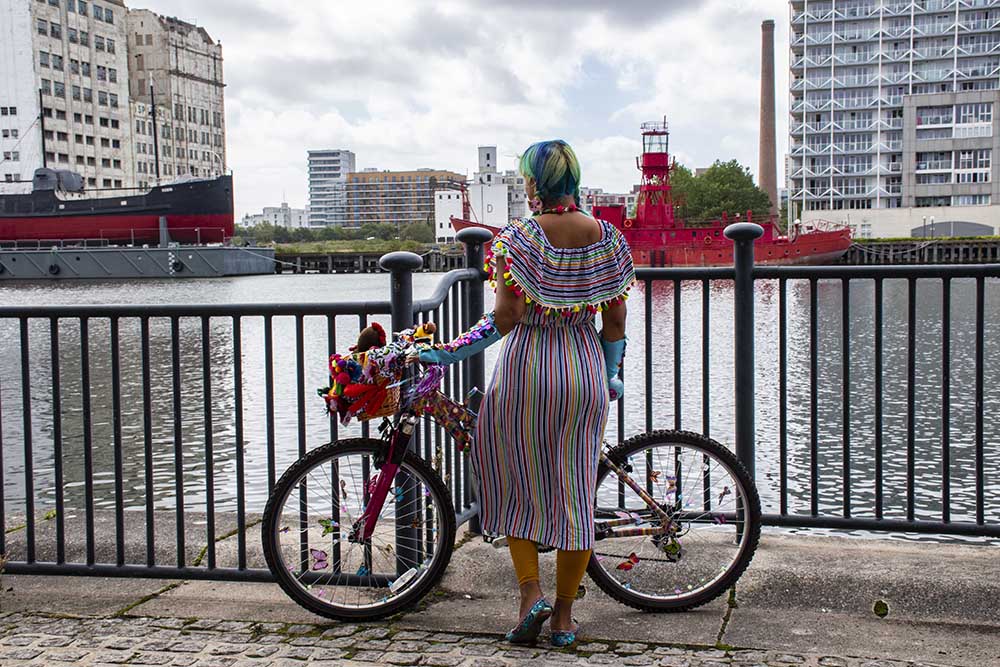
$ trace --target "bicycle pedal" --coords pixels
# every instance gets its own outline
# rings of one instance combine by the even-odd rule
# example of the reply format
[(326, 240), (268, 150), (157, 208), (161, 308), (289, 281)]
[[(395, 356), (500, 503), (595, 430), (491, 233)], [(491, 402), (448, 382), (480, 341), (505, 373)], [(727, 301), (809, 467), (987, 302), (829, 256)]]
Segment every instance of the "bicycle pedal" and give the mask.
[(508, 548), (508, 542), (506, 536), (500, 536), (489, 541), (495, 549)]

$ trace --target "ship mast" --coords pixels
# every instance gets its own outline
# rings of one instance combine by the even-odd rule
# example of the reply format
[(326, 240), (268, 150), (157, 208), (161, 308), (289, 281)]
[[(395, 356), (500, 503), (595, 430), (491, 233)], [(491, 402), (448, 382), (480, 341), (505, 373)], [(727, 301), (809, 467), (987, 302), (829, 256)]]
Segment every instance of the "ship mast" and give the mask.
[(39, 104), (39, 114), (41, 138), (41, 147), (43, 168), (47, 168), (46, 146), (45, 139), (45, 129), (43, 92), (40, 88), (38, 92)]
[(156, 185), (160, 185), (160, 167), (158, 143), (158, 136), (156, 112), (156, 106), (153, 81), (151, 77), (149, 91), (150, 97), (150, 101), (152, 112), (152, 127), (156, 181)]

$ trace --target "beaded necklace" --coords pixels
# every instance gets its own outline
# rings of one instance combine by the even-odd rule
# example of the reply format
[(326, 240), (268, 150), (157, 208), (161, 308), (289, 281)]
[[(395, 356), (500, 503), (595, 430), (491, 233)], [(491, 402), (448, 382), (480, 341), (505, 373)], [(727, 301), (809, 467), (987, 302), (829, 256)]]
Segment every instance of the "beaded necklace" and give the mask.
[(533, 217), (545, 214), (561, 214), (574, 212), (581, 210), (575, 205), (571, 204), (569, 205), (562, 205), (550, 208), (546, 208), (533, 213)]

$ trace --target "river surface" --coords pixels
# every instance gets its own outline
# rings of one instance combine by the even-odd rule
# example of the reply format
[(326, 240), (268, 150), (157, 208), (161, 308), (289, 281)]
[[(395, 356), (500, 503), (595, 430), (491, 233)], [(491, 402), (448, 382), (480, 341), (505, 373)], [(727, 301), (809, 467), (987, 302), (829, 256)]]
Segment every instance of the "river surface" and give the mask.
[[(385, 300), (388, 295), (388, 275), (275, 275), (208, 280), (30, 283), (0, 286), (0, 303), (5, 305), (294, 303)], [(49, 323), (33, 319), (29, 333), (33, 483), (37, 510), (55, 505), (53, 410), (61, 411), (65, 501), (70, 509), (82, 510), (84, 499), (84, 451), (79, 322), (68, 318), (60, 323), (60, 403), (53, 405)], [(942, 512), (942, 287), (939, 280), (918, 282), (914, 418), (915, 517), (938, 520)], [(975, 520), (975, 282), (952, 281), (950, 373), (950, 511), (953, 522)], [(875, 516), (875, 414), (874, 287), (872, 281), (855, 281), (849, 294), (850, 410), (848, 427), (851, 483), (849, 498), (853, 516)], [(842, 401), (842, 291), (839, 281), (822, 281), (818, 290), (818, 497), (820, 514), (841, 515), (844, 499), (844, 413)], [(671, 428), (675, 425), (673, 283), (656, 283), (652, 289), (652, 341), (644, 340), (643, 285), (634, 289), (630, 304), (624, 423), (626, 437), (645, 430), (646, 401), (644, 345), (652, 344), (652, 427)], [(885, 282), (883, 435), (884, 511), (886, 518), (906, 518), (907, 424), (907, 284), (900, 280)], [(789, 512), (810, 512), (810, 432), (809, 283), (794, 280), (788, 284), (787, 463)], [(756, 393), (757, 479), (766, 512), (779, 509), (779, 343), (777, 282), (760, 282), (756, 289)], [(213, 318), (209, 329), (214, 498), (217, 511), (233, 511), (236, 503), (236, 448), (232, 324), (230, 318)], [(268, 475), (262, 318), (248, 317), (242, 320), (243, 418), (248, 512), (260, 511), (266, 498)], [(184, 319), (180, 325), (182, 394), (183, 479), (185, 503), (193, 512), (205, 509), (205, 428), (200, 320)], [(0, 434), (2, 438), (4, 497), (8, 513), (23, 512), (25, 490), (20, 331), (17, 321), (0, 320)], [(175, 508), (175, 453), (169, 321), (161, 318), (150, 323), (154, 504), (159, 509)], [(120, 336), (124, 502), (128, 509), (141, 509), (146, 503), (139, 321), (123, 318)], [(115, 507), (110, 336), (108, 320), (89, 322), (89, 346), (95, 506), (104, 510)], [(723, 281), (710, 287), (709, 378), (709, 434), (731, 447), (733, 440), (732, 285)], [(986, 522), (1000, 521), (1000, 283), (987, 280), (985, 309), (984, 436)], [(274, 317), (274, 407), (275, 466), (279, 475), (297, 457), (298, 435), (294, 317)], [(681, 427), (703, 432), (703, 387), (702, 286), (695, 282), (681, 285)], [(324, 317), (305, 318), (305, 439), (309, 449), (330, 439), (330, 426), (315, 388), (326, 384), (327, 323)], [(358, 334), (357, 316), (336, 318), (336, 349), (345, 351)], [(441, 274), (415, 274), (415, 298), (430, 295)], [(608, 438), (617, 438), (618, 416), (612, 409)], [(355, 425), (341, 429), (341, 435), (359, 432)], [(496, 354), (488, 351), (488, 373)], [(388, 328), (388, 316), (375, 317)]]

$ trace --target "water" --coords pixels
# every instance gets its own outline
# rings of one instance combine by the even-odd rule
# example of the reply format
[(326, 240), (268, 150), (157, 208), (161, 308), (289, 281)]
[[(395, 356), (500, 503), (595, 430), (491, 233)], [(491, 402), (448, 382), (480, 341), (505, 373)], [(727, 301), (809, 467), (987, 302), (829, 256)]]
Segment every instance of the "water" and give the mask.
[[(204, 280), (4, 285), (0, 290), (0, 303), (13, 305), (321, 302), (387, 299), (387, 275), (283, 275)], [(921, 280), (917, 296), (915, 454), (915, 518), (940, 519), (942, 488), (941, 459), (942, 403), (941, 283)], [(955, 279), (952, 290), (950, 409), (952, 521), (975, 520), (974, 429), (975, 282)], [(873, 283), (857, 280), (850, 291), (850, 500), (854, 516), (874, 516), (875, 463)], [(820, 514), (839, 515), (843, 506), (842, 293), (838, 280), (819, 284), (818, 437), (818, 498)], [(884, 306), (884, 510), (886, 518), (906, 518), (907, 282), (886, 280)], [(807, 282), (788, 283), (788, 511), (808, 514), (810, 503), (809, 291)], [(756, 288), (756, 418), (758, 483), (766, 512), (779, 510), (778, 283), (762, 282)], [(233, 511), (236, 503), (236, 441), (234, 413), (232, 324), (229, 318), (213, 318), (209, 331), (213, 478), (216, 511)], [(205, 509), (206, 468), (201, 322), (182, 319), (180, 330), (182, 472), (185, 506), (194, 512)], [(260, 511), (266, 498), (269, 476), (264, 385), (263, 319), (249, 316), (241, 322), (247, 511)], [(175, 508), (175, 456), (169, 320), (157, 319), (150, 324), (154, 507)], [(25, 489), (19, 323), (0, 320), (0, 409), (2, 413), (4, 496), (8, 513), (23, 512)], [(49, 324), (33, 320), (29, 330), (34, 492), (37, 512), (55, 505), (53, 411)], [(120, 330), (124, 504), (132, 510), (146, 505), (139, 323), (126, 318)], [(96, 508), (114, 508), (114, 463), (109, 322), (96, 319), (89, 324), (94, 493)], [(69, 319), (60, 326), (61, 419), (66, 507), (80, 511), (84, 505), (84, 451), (79, 324)], [(709, 435), (731, 446), (733, 439), (732, 284), (720, 283), (710, 288), (709, 385)], [(1000, 394), (998, 350), (1000, 283), (986, 282), (984, 440), (987, 523), (1000, 520)], [(274, 318), (274, 470), (278, 475), (297, 458), (299, 442), (293, 317)], [(681, 289), (680, 427), (702, 432), (702, 293), (700, 283), (685, 283)], [(652, 428), (675, 427), (672, 283), (653, 285)], [(323, 316), (305, 318), (305, 447), (311, 448), (330, 440), (329, 422), (314, 388), (326, 384), (327, 322)], [(627, 437), (645, 430), (643, 288), (639, 285), (630, 301), (624, 430)], [(336, 350), (346, 350), (358, 334), (358, 317), (336, 317)], [(441, 275), (415, 274), (415, 297), (429, 296)], [(608, 426), (609, 439), (617, 438), (617, 409)], [(358, 425), (340, 429), (341, 436), (359, 434)], [(388, 315), (375, 318), (388, 328)], [(491, 369), (496, 349), (487, 354)]]

